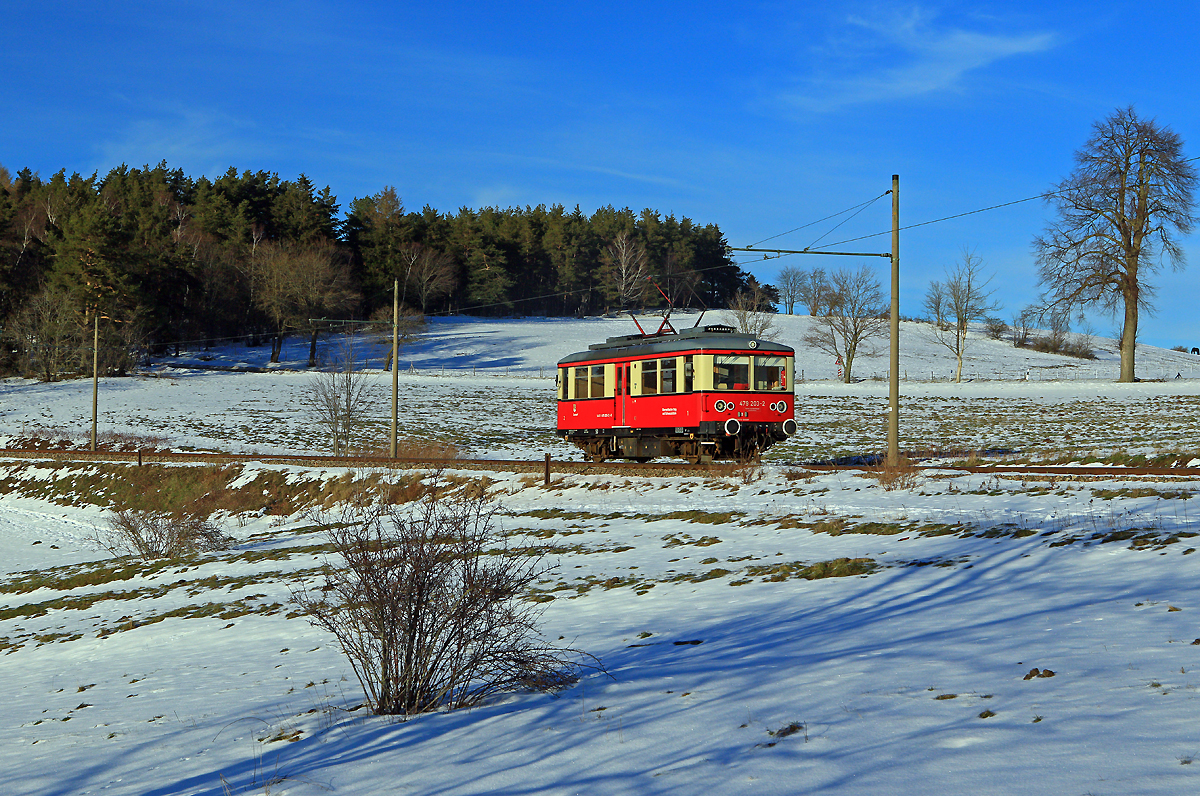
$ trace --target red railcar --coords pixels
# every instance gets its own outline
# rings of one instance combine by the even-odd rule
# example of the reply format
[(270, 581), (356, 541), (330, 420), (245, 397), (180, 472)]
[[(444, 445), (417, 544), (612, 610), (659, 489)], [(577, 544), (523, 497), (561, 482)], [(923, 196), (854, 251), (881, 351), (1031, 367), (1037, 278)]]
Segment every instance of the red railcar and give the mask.
[(795, 434), (793, 379), (794, 349), (717, 324), (692, 329), (614, 337), (558, 362), (558, 435), (582, 448), (590, 461), (621, 458), (645, 461), (657, 457), (681, 457), (693, 463), (725, 459), (752, 461), (770, 446)]

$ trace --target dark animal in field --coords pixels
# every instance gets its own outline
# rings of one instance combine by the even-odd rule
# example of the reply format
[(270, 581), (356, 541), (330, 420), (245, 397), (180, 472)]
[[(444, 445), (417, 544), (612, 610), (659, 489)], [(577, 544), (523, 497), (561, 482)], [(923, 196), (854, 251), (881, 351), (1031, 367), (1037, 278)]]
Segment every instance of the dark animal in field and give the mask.
[(1200, 355), (1200, 348), (1196, 347), (1191, 348), (1191, 353), (1195, 355)]

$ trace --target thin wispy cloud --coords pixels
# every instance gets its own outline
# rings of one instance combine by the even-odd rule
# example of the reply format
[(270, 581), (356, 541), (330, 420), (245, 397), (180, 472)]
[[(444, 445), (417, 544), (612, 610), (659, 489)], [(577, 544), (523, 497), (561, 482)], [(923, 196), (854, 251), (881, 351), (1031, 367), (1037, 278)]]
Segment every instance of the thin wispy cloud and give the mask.
[(615, 177), (624, 180), (674, 188), (687, 187), (685, 183), (676, 178), (658, 174), (632, 172), (627, 170), (620, 170), (601, 166), (597, 166), (578, 163), (570, 163), (538, 158), (528, 158), (532, 162), (540, 162), (552, 167), (566, 171), (579, 171)]
[(130, 121), (97, 144), (98, 169), (108, 169), (122, 163), (132, 166), (153, 165), (165, 159), (172, 166), (217, 177), (231, 166), (250, 167), (245, 164), (264, 154), (262, 145), (256, 142), (256, 132), (253, 124), (233, 117), (221, 111), (179, 106), (171, 108), (160, 108)]
[(1005, 59), (1048, 51), (1056, 45), (1058, 37), (1052, 32), (983, 32), (939, 23), (935, 15), (915, 8), (904, 15), (848, 16), (840, 38), (831, 41), (819, 51), (818, 66), (803, 82), (803, 87), (785, 97), (790, 103), (811, 111), (828, 111), (847, 106), (887, 102), (946, 92), (969, 90), (971, 75)]

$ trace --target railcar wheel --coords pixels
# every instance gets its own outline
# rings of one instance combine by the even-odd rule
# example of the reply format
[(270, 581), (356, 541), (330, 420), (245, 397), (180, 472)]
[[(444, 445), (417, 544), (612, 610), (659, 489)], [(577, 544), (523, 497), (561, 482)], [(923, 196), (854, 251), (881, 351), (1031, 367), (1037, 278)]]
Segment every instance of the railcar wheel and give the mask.
[(605, 442), (591, 442), (585, 448), (585, 460), (588, 461), (598, 463), (605, 461), (608, 457), (609, 450)]

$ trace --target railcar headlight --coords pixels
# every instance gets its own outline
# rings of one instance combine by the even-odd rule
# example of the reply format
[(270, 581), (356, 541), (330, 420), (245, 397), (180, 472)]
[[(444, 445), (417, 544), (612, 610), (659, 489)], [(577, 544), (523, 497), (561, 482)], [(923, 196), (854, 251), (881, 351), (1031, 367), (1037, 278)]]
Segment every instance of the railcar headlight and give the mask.
[(726, 402), (723, 400), (717, 400), (714, 405), (714, 410), (717, 412), (724, 412), (726, 407)]

